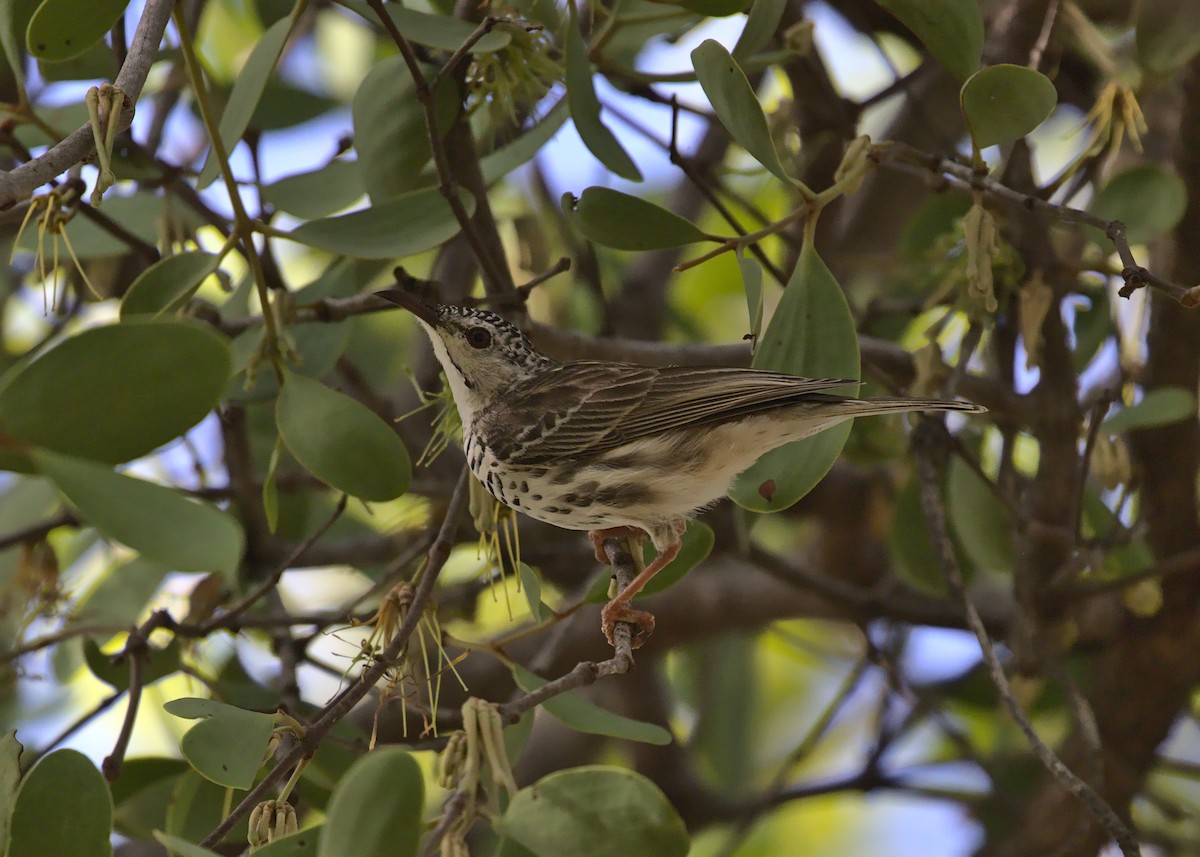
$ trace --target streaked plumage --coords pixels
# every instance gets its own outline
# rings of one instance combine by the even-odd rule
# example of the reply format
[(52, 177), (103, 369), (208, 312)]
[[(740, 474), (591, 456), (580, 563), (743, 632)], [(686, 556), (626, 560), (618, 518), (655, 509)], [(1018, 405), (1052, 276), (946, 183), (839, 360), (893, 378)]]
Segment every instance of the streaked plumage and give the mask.
[(930, 399), (888, 398), (862, 400), (830, 394), (829, 389), (856, 387), (857, 382), (834, 379), (810, 379), (751, 369), (719, 367), (652, 367), (601, 361), (559, 363), (539, 354), (517, 328), (489, 311), (429, 303), (398, 289), (378, 293), (412, 312), (426, 329), (462, 416), (466, 457), (475, 475), (498, 500), (537, 519), (568, 529), (592, 531), (600, 561), (599, 531), (625, 527), (648, 535), (659, 554), (655, 562), (604, 609), (605, 631), (610, 636), (613, 621), (630, 621), (652, 627), (652, 616), (626, 606), (647, 580), (674, 558), (687, 517), (725, 495), (733, 479), (771, 449), (818, 432), (856, 416), (922, 410), (984, 411), (975, 404)]

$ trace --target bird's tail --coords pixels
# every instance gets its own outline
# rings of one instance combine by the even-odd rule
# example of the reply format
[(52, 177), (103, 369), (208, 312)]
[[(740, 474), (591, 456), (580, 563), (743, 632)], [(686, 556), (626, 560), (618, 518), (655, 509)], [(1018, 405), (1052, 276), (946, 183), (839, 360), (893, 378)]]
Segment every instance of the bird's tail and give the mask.
[(984, 413), (988, 409), (980, 405), (968, 402), (946, 400), (927, 398), (899, 397), (886, 397), (862, 399), (844, 398), (829, 396), (838, 401), (829, 403), (847, 416), (856, 417), (919, 411), (956, 411), (970, 413)]

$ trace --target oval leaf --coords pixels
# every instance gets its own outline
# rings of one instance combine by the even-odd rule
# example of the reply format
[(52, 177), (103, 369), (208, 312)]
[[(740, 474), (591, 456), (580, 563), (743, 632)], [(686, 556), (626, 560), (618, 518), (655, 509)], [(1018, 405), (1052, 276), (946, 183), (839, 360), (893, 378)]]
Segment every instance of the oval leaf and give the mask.
[(737, 62), (721, 44), (709, 38), (691, 52), (691, 58), (699, 81), (719, 119), (736, 141), (768, 170), (785, 182), (792, 183), (778, 157), (763, 110), (745, 74)]
[(111, 838), (113, 807), (108, 786), (100, 772), (86, 756), (76, 750), (62, 749), (51, 753), (38, 762), (21, 782), (12, 811), (7, 857), (112, 857)]
[(231, 371), (231, 355), (227, 342), (210, 329), (189, 322), (137, 321), (87, 330), (64, 341), (19, 371), (0, 391), (0, 430), (18, 440), (54, 451), (111, 463), (124, 461), (144, 455), (184, 433), (211, 411), (218, 401)]
[(687, 220), (648, 201), (614, 190), (598, 186), (587, 188), (579, 199), (568, 193), (562, 197), (562, 208), (567, 217), (588, 239), (605, 246), (626, 250), (650, 250), (674, 247), (705, 240), (705, 234)]
[(130, 286), (121, 302), (120, 311), (123, 321), (138, 315), (156, 316), (177, 309), (192, 296), (206, 278), (217, 270), (221, 258), (214, 254), (196, 251), (182, 253), (159, 260), (140, 274)]
[[(237, 76), (219, 123), (218, 131), (226, 153), (230, 153), (247, 129), (269, 79), (283, 52), (293, 21), (292, 17), (288, 16), (277, 21), (268, 28), (256, 44)], [(197, 179), (197, 188), (204, 189), (219, 175), (220, 166), (214, 152), (210, 149), (207, 159)]]
[(298, 832), (273, 841), (254, 850), (254, 857), (318, 857), (319, 838), (323, 827), (317, 826), (298, 831)]
[(633, 771), (607, 766), (582, 766), (546, 776), (517, 794), (496, 826), (497, 831), (516, 841), (538, 857), (624, 857), (635, 854), (659, 857), (685, 857), (689, 849), (689, 838), (683, 822), (662, 792), (649, 779)]
[(253, 785), (256, 773), (263, 763), (267, 745), (275, 725), (275, 715), (249, 711), (210, 699), (194, 698), (181, 698), (164, 703), (163, 709), (180, 718), (202, 720), (186, 732), (181, 742), (183, 755), (198, 773), (217, 785), (246, 790)]
[(901, 21), (920, 40), (939, 63), (958, 79), (965, 81), (979, 69), (984, 43), (984, 24), (977, 0), (878, 0), (879, 4)]
[(326, 809), (327, 820), (321, 832), (317, 854), (322, 857), (413, 857), (417, 852), (422, 829), (422, 814), (424, 798), (424, 780), (419, 766), (409, 754), (396, 747), (388, 747), (367, 754), (354, 763), (335, 788)]
[(391, 500), (405, 492), (411, 476), (411, 465), (407, 451), (397, 434), (364, 405), (348, 396), (333, 391), (316, 380), (285, 370), (285, 382), (276, 402), (276, 420), (280, 435), (288, 449), (302, 466), (326, 483), (341, 491), (368, 501)]
[(589, 150), (609, 169), (618, 175), (632, 181), (641, 181), (642, 174), (616, 137), (600, 119), (601, 105), (594, 89), (592, 68), (586, 44), (580, 31), (575, 5), (572, 1), (569, 5), (569, 17), (565, 35), (565, 77), (569, 110), (579, 135)]
[[(811, 244), (806, 243), (780, 302), (758, 344), (752, 366), (806, 377), (860, 379), (860, 368), (858, 344), (853, 318), (841, 287)], [(739, 505), (757, 512), (776, 511), (793, 505), (819, 482), (835, 462), (850, 432), (849, 420), (812, 437), (797, 441), (767, 453), (737, 479), (728, 495)]]
[[(711, 528), (702, 522), (694, 520), (689, 522), (681, 541), (681, 547), (676, 557), (634, 597), (638, 599), (660, 592), (676, 584), (693, 568), (709, 556), (715, 543), (715, 535)], [(609, 600), (609, 577), (601, 575), (595, 581), (584, 600), (589, 603), (604, 603)], [(649, 564), (653, 556), (653, 551), (649, 542), (643, 542), (645, 564)]]
[(44, 0), (30, 20), (26, 36), (29, 53), (37, 59), (54, 62), (64, 61), (84, 54), (110, 31), (128, 4), (128, 0), (91, 0), (83, 4), (75, 0)]
[(1191, 391), (1176, 386), (1149, 390), (1137, 404), (1123, 409), (1103, 422), (1101, 428), (1111, 434), (1118, 434), (1138, 429), (1152, 428), (1186, 419), (1195, 419), (1197, 406), (1195, 397)]
[(787, 6), (787, 0), (755, 0), (750, 10), (746, 24), (732, 52), (732, 56), (740, 63), (766, 49), (779, 27), (779, 23)]
[(1054, 84), (1044, 75), (1027, 67), (1008, 64), (1000, 64), (983, 69), (970, 77), (963, 86), (960, 95), (961, 107), (976, 148), (981, 149), (991, 146), (1012, 142), (1025, 136), (1049, 116), (1058, 101)]
[[(1125, 224), (1129, 243), (1144, 243), (1159, 237), (1181, 221), (1187, 205), (1187, 190), (1182, 180), (1171, 170), (1163, 165), (1147, 163), (1126, 170), (1112, 177), (1094, 198), (1089, 207), (1091, 213), (1109, 220), (1120, 220)], [(1107, 240), (1098, 230), (1093, 234), (1097, 241), (1108, 247)]]
[(32, 455), (39, 469), (52, 480), (82, 518), (107, 536), (121, 542), (156, 563), (178, 571), (217, 571), (232, 575), (239, 564), (244, 542), (243, 530), (234, 518), (206, 503), (190, 500), (172, 489), (120, 474), (103, 465), (40, 450)]
[(285, 177), (263, 187), (263, 199), (276, 208), (302, 219), (320, 218), (351, 205), (365, 193), (358, 162), (336, 159), (318, 169)]
[[(661, 746), (672, 742), (672, 735), (668, 730), (658, 725), (632, 719), (600, 707), (572, 692), (568, 692), (542, 702), (542, 707), (557, 719), (578, 732), (602, 735)], [(547, 684), (545, 680), (516, 663), (512, 667), (514, 678), (518, 686), (528, 694)]]
[[(449, 204), (436, 188), (427, 188), (402, 195), (366, 209), (338, 216), (313, 220), (298, 227), (286, 236), (292, 240), (336, 254), (367, 259), (386, 259), (413, 255), (432, 249), (453, 237), (459, 230), (459, 224)], [(468, 193), (460, 190), (460, 199), (469, 217), (474, 213), (475, 199)]]
[(1137, 61), (1142, 68), (1156, 75), (1166, 75), (1181, 67), (1192, 59), (1200, 50), (1200, 0), (1173, 0), (1169, 3), (1157, 2), (1145, 2), (1138, 4), (1135, 22), (1135, 36)]

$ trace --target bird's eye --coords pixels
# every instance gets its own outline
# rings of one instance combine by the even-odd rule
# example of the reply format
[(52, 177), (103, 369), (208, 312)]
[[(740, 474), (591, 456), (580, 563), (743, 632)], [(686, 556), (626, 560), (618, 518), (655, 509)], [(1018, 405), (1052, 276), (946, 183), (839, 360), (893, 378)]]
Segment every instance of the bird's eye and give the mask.
[(480, 327), (475, 327), (468, 330), (466, 336), (468, 343), (473, 347), (477, 349), (483, 349), (489, 347), (492, 342), (492, 338), (491, 334), (486, 328)]

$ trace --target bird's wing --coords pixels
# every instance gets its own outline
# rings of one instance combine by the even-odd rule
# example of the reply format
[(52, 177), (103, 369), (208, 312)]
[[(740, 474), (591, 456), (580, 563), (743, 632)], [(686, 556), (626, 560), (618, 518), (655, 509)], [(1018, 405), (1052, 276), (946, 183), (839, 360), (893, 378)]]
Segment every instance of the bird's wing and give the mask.
[(508, 443), (489, 443), (498, 456), (514, 463), (536, 464), (576, 457), (588, 458), (610, 450), (625, 443), (681, 427), (730, 421), (749, 413), (794, 404), (817, 392), (859, 383), (842, 379), (810, 379), (759, 370), (721, 367), (670, 367), (658, 369), (630, 364), (580, 361), (561, 365), (527, 380), (494, 406), (494, 424), (521, 427), (507, 436)]

